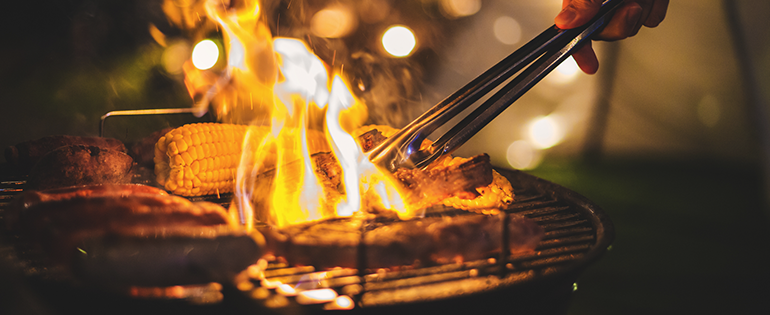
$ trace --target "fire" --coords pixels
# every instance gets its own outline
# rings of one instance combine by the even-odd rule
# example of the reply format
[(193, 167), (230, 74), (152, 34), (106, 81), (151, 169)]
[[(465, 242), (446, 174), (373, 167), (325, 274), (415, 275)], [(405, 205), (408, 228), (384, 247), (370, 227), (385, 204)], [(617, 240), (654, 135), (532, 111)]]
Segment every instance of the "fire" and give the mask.
[[(224, 69), (201, 70), (189, 64), (184, 66), (186, 84), (199, 109), (213, 108), (218, 119), (231, 123), (247, 123), (251, 125), (242, 145), (243, 152), (236, 176), (236, 188), (232, 209), (237, 209), (242, 223), (248, 228), (252, 228), (254, 219), (280, 226), (330, 218), (351, 216), (364, 207), (395, 210), (402, 219), (417, 215), (404, 201), (398, 185), (388, 173), (381, 171), (370, 162), (351, 134), (367, 117), (366, 107), (354, 96), (341, 73), (334, 73), (301, 40), (286, 38), (273, 38), (260, 13), (259, 4), (254, 1), (238, 1), (236, 7), (231, 7), (228, 1), (208, 0), (202, 6), (192, 5), (186, 9), (196, 12), (182, 14), (188, 17), (203, 13), (205, 18), (216, 23), (216, 28), (222, 31), (227, 65)], [(332, 153), (340, 169), (340, 184), (335, 187), (316, 172), (318, 155)]]

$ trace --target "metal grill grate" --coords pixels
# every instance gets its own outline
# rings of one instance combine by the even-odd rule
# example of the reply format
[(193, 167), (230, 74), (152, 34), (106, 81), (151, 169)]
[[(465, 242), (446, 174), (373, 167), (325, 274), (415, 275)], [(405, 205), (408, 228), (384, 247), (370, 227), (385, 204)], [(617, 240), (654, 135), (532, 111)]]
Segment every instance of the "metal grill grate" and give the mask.
[[(503, 289), (522, 288), (556, 277), (575, 277), (587, 265), (605, 251), (613, 236), (612, 226), (603, 213), (584, 198), (559, 186), (517, 171), (498, 170), (514, 184), (515, 202), (504, 212), (526, 216), (544, 228), (546, 234), (534, 252), (494, 257), (488, 259), (412, 269), (391, 271), (382, 269), (378, 270), (337, 269), (329, 271), (319, 271), (311, 266), (294, 267), (279, 263), (269, 264), (262, 280), (251, 280), (258, 289), (249, 289), (243, 291), (262, 290), (263, 294), (251, 295), (270, 308), (294, 309), (297, 299), (289, 298), (283, 303), (275, 303), (274, 295), (291, 296), (297, 292), (287, 292), (278, 285), (282, 284), (303, 290), (331, 288), (340, 294), (350, 295), (358, 307), (366, 309), (415, 303), (440, 301), (444, 299), (478, 295)], [(268, 294), (264, 294), (264, 289), (269, 289)]]
[[(516, 196), (514, 203), (504, 212), (529, 217), (545, 229), (545, 236), (534, 252), (524, 254), (500, 255), (488, 259), (403, 270), (360, 270), (348, 268), (338, 268), (330, 270), (318, 270), (311, 266), (293, 266), (275, 262), (269, 264), (263, 273), (248, 280), (249, 285), (237, 285), (234, 291), (247, 298), (251, 306), (279, 313), (300, 310), (310, 311), (323, 310), (323, 304), (309, 305), (299, 305), (303, 298), (296, 296), (297, 291), (331, 288), (340, 296), (349, 296), (357, 309), (373, 310), (402, 305), (434, 304), (452, 299), (528, 289), (533, 286), (539, 286), (554, 279), (565, 279), (571, 284), (585, 267), (599, 257), (610, 244), (614, 236), (612, 224), (603, 212), (583, 197), (562, 187), (519, 171), (497, 170), (512, 182)], [(3, 178), (0, 182), (0, 217), (15, 195), (23, 191), (25, 177)], [(227, 204), (232, 196), (225, 195), (205, 198), (210, 201)]]

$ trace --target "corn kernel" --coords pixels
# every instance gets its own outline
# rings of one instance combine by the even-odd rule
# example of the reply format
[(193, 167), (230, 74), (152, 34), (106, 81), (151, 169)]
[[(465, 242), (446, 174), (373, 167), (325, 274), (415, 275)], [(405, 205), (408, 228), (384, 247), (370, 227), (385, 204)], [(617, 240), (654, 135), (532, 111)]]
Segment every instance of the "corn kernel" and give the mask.
[(179, 153), (187, 151), (188, 145), (187, 147), (187, 143), (184, 139), (176, 140), (174, 142), (179, 152)]
[(200, 165), (199, 161), (195, 160), (197, 161), (193, 161), (190, 165), (190, 169), (192, 170), (193, 174), (199, 174), (200, 169)]
[[(243, 138), (248, 127), (228, 124), (208, 123), (186, 125), (175, 129), (160, 138), (155, 147), (155, 171), (158, 182), (168, 190), (176, 194), (191, 195), (212, 194), (217, 191), (224, 192), (232, 191), (236, 168), (240, 159), (240, 154)], [(262, 128), (255, 131), (264, 134), (268, 132), (269, 128)]]
[(173, 158), (173, 163), (172, 165), (176, 166), (180, 166), (185, 164), (184, 160), (181, 155), (175, 155)]
[(198, 133), (195, 133), (191, 135), (191, 139), (194, 146), (196, 146), (200, 145), (201, 141), (200, 136)]
[(171, 169), (169, 173), (169, 178), (172, 180), (177, 180), (179, 171), (178, 169)]
[(168, 144), (168, 148), (167, 153), (169, 156), (173, 156), (179, 154), (179, 150), (178, 150), (176, 142), (172, 142)]
[(165, 136), (162, 136), (156, 144), (156, 150), (163, 152), (167, 151), (167, 146), (168, 144)]
[(190, 152), (184, 152), (180, 155), (184, 162), (184, 165), (191, 165), (194, 160), (190, 154), (188, 153)]

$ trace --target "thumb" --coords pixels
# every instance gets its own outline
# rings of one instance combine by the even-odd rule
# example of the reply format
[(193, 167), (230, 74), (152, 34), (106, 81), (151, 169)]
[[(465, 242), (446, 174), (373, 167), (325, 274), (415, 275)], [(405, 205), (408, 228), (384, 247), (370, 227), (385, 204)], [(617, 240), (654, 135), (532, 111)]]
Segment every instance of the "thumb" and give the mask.
[(556, 26), (562, 29), (571, 29), (582, 25), (586, 23), (597, 14), (604, 0), (563, 0), (562, 11), (556, 16), (555, 21)]

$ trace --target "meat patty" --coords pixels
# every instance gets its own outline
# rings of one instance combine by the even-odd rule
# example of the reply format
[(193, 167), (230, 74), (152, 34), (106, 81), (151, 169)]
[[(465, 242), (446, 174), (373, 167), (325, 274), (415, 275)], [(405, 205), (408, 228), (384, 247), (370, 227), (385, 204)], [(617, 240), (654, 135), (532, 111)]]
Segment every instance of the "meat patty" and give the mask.
[(131, 171), (133, 164), (133, 159), (128, 155), (120, 151), (89, 145), (71, 145), (58, 148), (41, 157), (30, 172), (27, 187), (33, 189), (39, 190), (71, 186), (111, 183), (127, 183), (131, 181)]

